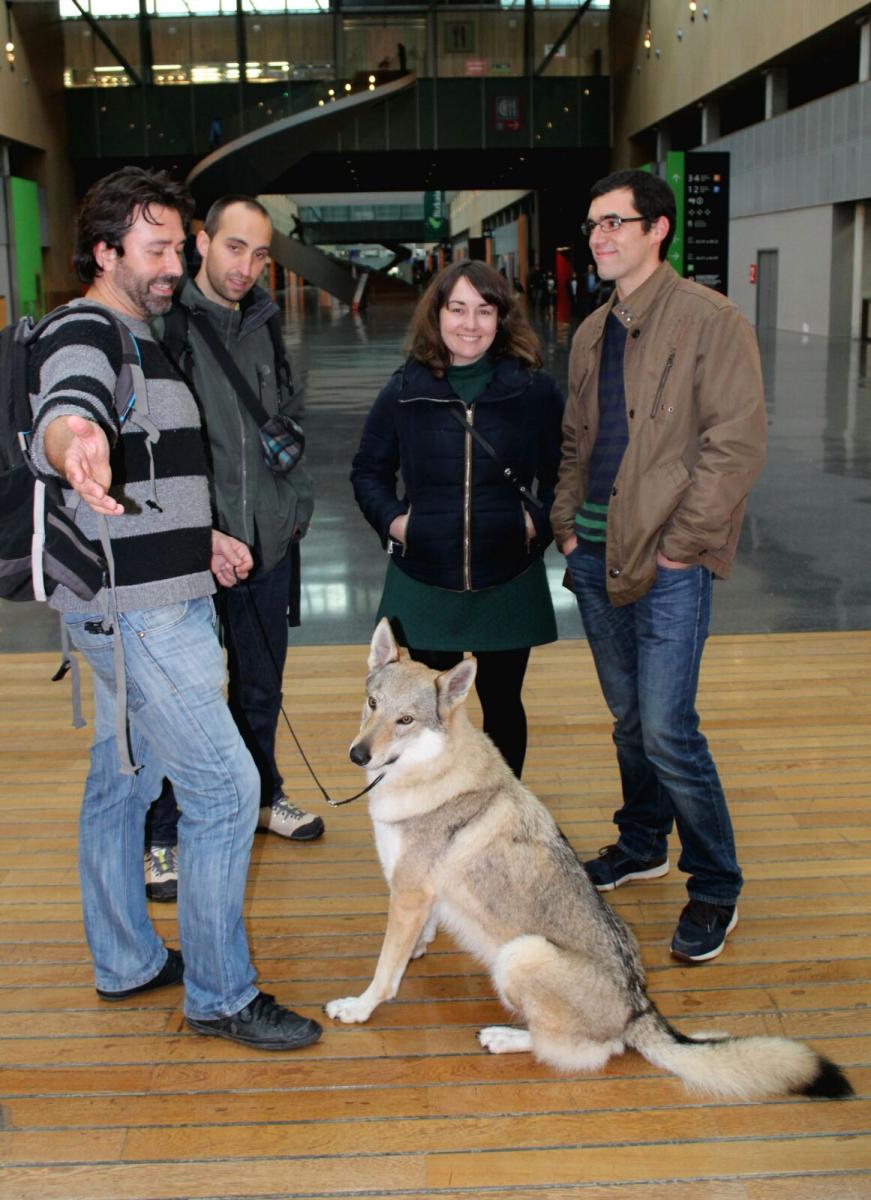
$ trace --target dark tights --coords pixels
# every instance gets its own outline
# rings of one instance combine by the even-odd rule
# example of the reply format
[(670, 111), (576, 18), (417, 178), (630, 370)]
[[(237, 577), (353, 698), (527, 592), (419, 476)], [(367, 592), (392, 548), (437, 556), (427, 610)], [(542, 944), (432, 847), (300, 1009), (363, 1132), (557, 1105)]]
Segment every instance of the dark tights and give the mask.
[[(516, 776), (520, 778), (524, 762), (527, 742), (527, 727), (526, 716), (521, 699), (521, 690), (530, 652), (529, 647), (503, 651), (472, 651), (477, 660), (476, 688), (482, 708), (484, 732), (490, 737)], [(408, 648), (411, 658), (439, 671), (448, 670), (463, 659), (463, 651), (429, 651)]]

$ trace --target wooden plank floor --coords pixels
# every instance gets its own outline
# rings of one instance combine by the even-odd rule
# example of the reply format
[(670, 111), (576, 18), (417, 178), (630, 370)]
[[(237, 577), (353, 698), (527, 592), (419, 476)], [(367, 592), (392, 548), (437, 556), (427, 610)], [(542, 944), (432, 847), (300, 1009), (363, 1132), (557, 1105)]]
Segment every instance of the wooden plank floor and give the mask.
[[(487, 978), (441, 934), (429, 956), (411, 966), (398, 998), (361, 1027), (329, 1027), (320, 1045), (292, 1055), (259, 1053), (183, 1032), (180, 989), (113, 1006), (97, 1001), (82, 933), (75, 862), (76, 812), (87, 761), (88, 732), (69, 728), (68, 685), (47, 682), (56, 660), (49, 655), (5, 655), (0, 662), (0, 1045), (3, 1054), (0, 1195), (4, 1200), (154, 1200), (348, 1196), (508, 1200), (855, 1200), (871, 1196), (871, 632), (713, 638), (705, 658), (700, 707), (731, 802), (746, 879), (739, 925), (720, 960), (703, 967), (683, 968), (670, 960), (666, 945), (685, 895), (680, 874), (618, 891), (613, 901), (638, 931), (656, 1002), (687, 1031), (709, 1028), (800, 1035), (847, 1068), (859, 1096), (842, 1104), (785, 1098), (756, 1104), (702, 1102), (633, 1054), (612, 1061), (598, 1078), (559, 1077), (522, 1055), (488, 1057), (475, 1043), (475, 1028), (501, 1018)], [(325, 813), (329, 832), (317, 845), (293, 846), (275, 837), (257, 836), (247, 906), (254, 958), (266, 989), (307, 1012), (366, 984), (380, 941), (387, 899), (363, 802)], [(526, 691), (532, 736), (526, 776), (578, 849), (588, 855), (611, 838), (617, 783), (607, 719), (584, 642), (566, 642), (534, 652)], [(285, 696), (298, 733), (334, 795), (347, 795), (363, 781), (345, 757), (359, 714), (365, 657), (362, 646), (292, 649)], [(279, 753), (293, 799), (324, 812), (286, 734)], [(153, 905), (156, 926), (175, 945), (174, 907)]]

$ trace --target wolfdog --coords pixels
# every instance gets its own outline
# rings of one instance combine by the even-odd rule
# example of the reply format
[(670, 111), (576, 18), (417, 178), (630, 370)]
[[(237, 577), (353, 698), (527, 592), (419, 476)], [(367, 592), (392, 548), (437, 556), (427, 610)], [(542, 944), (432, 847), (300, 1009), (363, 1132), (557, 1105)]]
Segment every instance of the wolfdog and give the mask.
[(565, 1072), (595, 1072), (613, 1055), (631, 1047), (656, 1066), (676, 1074), (690, 1089), (715, 1095), (744, 1098), (787, 1092), (830, 1098), (849, 1096), (854, 1091), (841, 1069), (803, 1043), (780, 1037), (733, 1038), (720, 1033), (688, 1037), (671, 1026), (648, 996), (637, 941), (627, 925), (600, 896), (546, 808), (516, 779), (490, 740), (470, 724), (463, 707), (477, 668), (471, 658), (440, 674), (401, 655), (385, 618), (372, 636), (362, 726), (350, 749), (350, 758), (376, 781), (369, 800), (377, 850), (390, 890), (387, 926), (374, 977), (362, 995), (329, 1001), (326, 1015), (343, 1022), (365, 1022), (379, 1004), (395, 996), (409, 960), (421, 956), (440, 925), (487, 967), (500, 1000), (526, 1027), (493, 1026), (478, 1032), (479, 1043), (492, 1053), (531, 1052), (541, 1061)]

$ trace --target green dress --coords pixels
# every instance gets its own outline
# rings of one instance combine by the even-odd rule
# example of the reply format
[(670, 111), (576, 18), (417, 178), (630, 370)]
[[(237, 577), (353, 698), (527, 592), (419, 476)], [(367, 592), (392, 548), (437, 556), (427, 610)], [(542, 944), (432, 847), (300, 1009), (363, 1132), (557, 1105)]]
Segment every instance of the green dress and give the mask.
[[(421, 650), (488, 651), (512, 650), (557, 641), (557, 627), (543, 559), (538, 558), (522, 574), (505, 583), (474, 591), (454, 591), (412, 579), (391, 560), (388, 565), (384, 588), (376, 619), (386, 616), (400, 625), (405, 644)], [(486, 356), (469, 366), (447, 368), (447, 380), (459, 398), (469, 405), (485, 390), (494, 372), (493, 363)]]

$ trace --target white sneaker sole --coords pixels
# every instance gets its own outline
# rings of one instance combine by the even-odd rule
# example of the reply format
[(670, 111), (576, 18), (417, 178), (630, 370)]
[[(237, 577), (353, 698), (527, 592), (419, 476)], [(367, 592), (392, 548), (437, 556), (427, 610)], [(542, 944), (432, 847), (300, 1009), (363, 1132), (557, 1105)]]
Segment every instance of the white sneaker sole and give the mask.
[(594, 885), (599, 892), (609, 892), (615, 890), (626, 883), (637, 880), (648, 880), (662, 877), (670, 871), (670, 864), (667, 859), (663, 864), (643, 871), (633, 872), (622, 876), (615, 882)]

